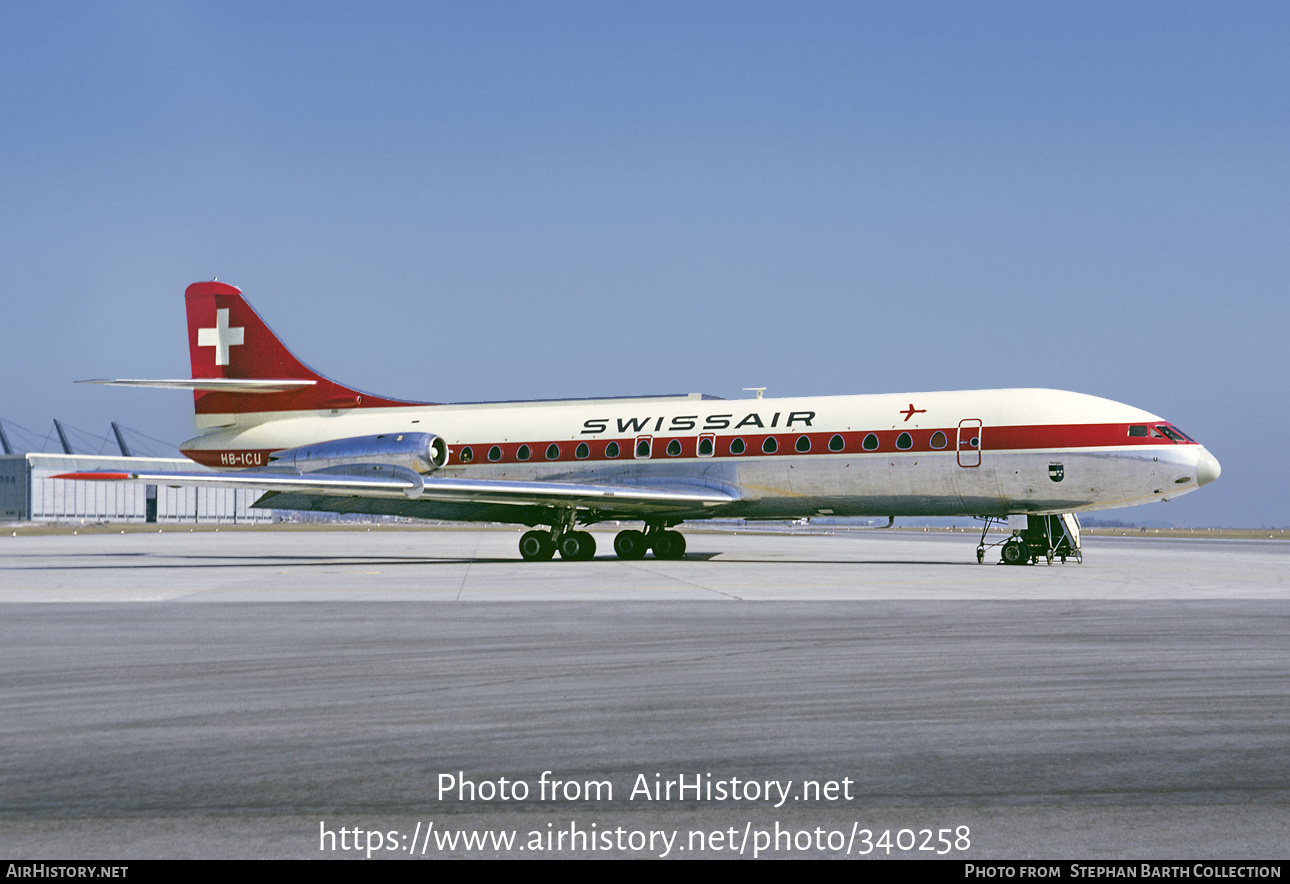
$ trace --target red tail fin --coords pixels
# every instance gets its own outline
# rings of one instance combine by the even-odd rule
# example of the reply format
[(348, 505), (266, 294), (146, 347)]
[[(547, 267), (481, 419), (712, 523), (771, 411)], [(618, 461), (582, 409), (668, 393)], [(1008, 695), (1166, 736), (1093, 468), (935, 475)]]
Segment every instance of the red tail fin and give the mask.
[(194, 379), (224, 378), (228, 379), (305, 380), (315, 381), (311, 386), (286, 392), (256, 393), (216, 391), (195, 391), (195, 408), (197, 415), (286, 411), (306, 411), (362, 407), (392, 407), (422, 404), (370, 396), (327, 379), (300, 362), (282, 343), (241, 295), (240, 288), (216, 281), (194, 283), (186, 289), (186, 299), (192, 375)]

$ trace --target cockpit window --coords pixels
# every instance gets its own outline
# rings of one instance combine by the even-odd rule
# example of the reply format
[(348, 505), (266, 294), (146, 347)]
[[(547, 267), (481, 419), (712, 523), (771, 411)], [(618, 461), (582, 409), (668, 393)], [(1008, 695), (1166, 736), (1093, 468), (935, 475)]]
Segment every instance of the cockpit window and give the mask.
[(1180, 436), (1185, 440), (1189, 442), (1195, 443), (1195, 440), (1175, 426), (1169, 425), (1170, 430)]
[(1130, 425), (1128, 429), (1128, 435), (1131, 437), (1148, 437), (1148, 428), (1144, 425)]
[(1180, 444), (1187, 440), (1180, 434), (1172, 428), (1166, 425), (1160, 425), (1156, 428), (1168, 438), (1175, 443), (1179, 443)]

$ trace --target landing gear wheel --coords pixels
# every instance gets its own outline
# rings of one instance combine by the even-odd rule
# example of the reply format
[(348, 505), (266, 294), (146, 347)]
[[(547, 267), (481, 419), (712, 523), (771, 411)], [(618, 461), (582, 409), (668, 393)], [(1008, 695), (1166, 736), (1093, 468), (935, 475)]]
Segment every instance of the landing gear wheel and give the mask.
[(649, 548), (649, 543), (642, 532), (635, 530), (624, 530), (616, 535), (614, 542), (614, 550), (618, 557), (625, 560), (638, 560), (643, 558)]
[(983, 564), (985, 556), (985, 550), (984, 546), (979, 546), (976, 550), (976, 558), (978, 564)]
[(1002, 561), (1009, 565), (1025, 565), (1031, 560), (1031, 554), (1028, 546), (1024, 541), (1017, 539), (1013, 539), (1004, 544), (1002, 551)]
[(578, 531), (572, 531), (565, 534), (558, 542), (558, 551), (563, 559), (573, 561), (583, 561), (590, 560), (595, 554), (596, 544), (594, 538), (588, 532)]
[(1047, 564), (1051, 566), (1054, 560), (1054, 554), (1051, 550), (1047, 554)]
[(519, 545), (520, 554), (525, 561), (548, 561), (554, 556), (555, 547), (546, 531), (534, 530), (525, 533), (520, 539)]
[(665, 530), (656, 533), (653, 538), (653, 549), (655, 558), (663, 560), (676, 560), (682, 558), (686, 549), (685, 537), (677, 531)]

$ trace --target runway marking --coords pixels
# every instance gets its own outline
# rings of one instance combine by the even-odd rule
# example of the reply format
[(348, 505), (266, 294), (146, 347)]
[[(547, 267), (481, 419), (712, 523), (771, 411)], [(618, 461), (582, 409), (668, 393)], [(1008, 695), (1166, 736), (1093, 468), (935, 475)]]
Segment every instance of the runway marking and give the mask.
[(382, 571), (347, 571), (337, 570), (335, 571), (309, 572), (301, 571), (285, 571), (277, 572), (282, 576), (305, 576), (316, 577), (321, 575), (379, 575), (383, 573)]
[(469, 575), (471, 566), (482, 542), (483, 537), (481, 534), (476, 541), (475, 549), (473, 550), (471, 560), (466, 563), (466, 568), (462, 576), (454, 601), (460, 600), (461, 594), (464, 590), (467, 579)]
[(718, 594), (734, 600), (744, 600), (738, 596), (728, 593), (716, 588), (688, 581), (671, 574), (663, 573), (658, 572), (645, 567), (639, 562), (629, 564), (630, 569), (644, 572), (656, 577), (662, 577), (672, 579), (681, 584), (702, 590)]
[[(161, 602), (196, 594), (200, 591), (188, 590), (176, 590), (168, 592), (137, 594), (135, 590), (109, 588), (88, 590), (81, 588), (74, 589), (62, 587), (51, 588), (43, 587), (6, 587), (0, 589), (0, 603), (83, 602)], [(9, 596), (29, 593), (35, 596), (31, 598), (13, 598)]]

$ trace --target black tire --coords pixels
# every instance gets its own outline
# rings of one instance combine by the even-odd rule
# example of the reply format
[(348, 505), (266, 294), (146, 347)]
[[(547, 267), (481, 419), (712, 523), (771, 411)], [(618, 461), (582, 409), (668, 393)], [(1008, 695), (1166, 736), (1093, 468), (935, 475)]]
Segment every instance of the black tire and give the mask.
[(588, 532), (578, 531), (572, 531), (564, 535), (559, 541), (558, 550), (563, 559), (573, 561), (583, 561), (590, 560), (595, 554), (596, 544), (594, 538)]
[(655, 558), (662, 560), (677, 560), (685, 556), (686, 544), (684, 536), (678, 532), (669, 530), (657, 532), (653, 537), (653, 549)]
[(614, 550), (618, 557), (625, 560), (638, 560), (644, 557), (649, 548), (649, 544), (642, 532), (635, 530), (624, 530), (616, 535), (614, 542)]
[(526, 561), (546, 561), (551, 559), (555, 551), (555, 546), (551, 541), (548, 533), (540, 530), (528, 531), (520, 538), (519, 547), (521, 557)]
[(1002, 552), (1002, 559), (1005, 564), (1012, 565), (1022, 565), (1026, 564), (1030, 561), (1031, 555), (1028, 545), (1024, 541), (1017, 539), (1008, 541), (1003, 547)]
[(978, 547), (976, 551), (977, 564), (983, 564), (985, 555), (985, 551), (984, 547)]

